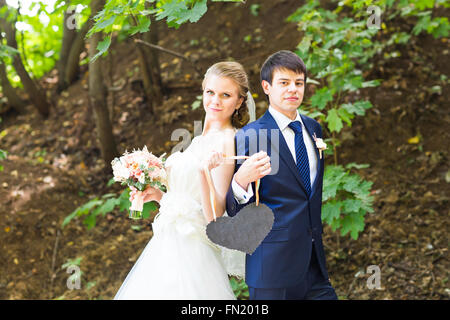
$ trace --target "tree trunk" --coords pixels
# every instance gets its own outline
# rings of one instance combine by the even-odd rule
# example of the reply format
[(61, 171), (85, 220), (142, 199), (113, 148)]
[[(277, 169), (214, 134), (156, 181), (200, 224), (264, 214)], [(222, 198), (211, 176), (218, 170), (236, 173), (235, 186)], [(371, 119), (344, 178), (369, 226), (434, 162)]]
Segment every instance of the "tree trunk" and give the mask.
[(63, 34), (62, 45), (60, 53), (60, 58), (58, 62), (58, 93), (64, 90), (70, 85), (66, 80), (66, 68), (68, 68), (68, 64), (69, 54), (71, 50), (72, 46), (77, 35), (76, 27), (68, 24), (68, 19), (75, 13), (66, 11), (64, 12), (63, 29)]
[(0, 86), (2, 87), (2, 91), (4, 95), (7, 99), (8, 100), (8, 104), (14, 109), (21, 114), (24, 114), (26, 110), (25, 109), (26, 104), (17, 94), (15, 90), (12, 86), (8, 79), (5, 65), (1, 62), (0, 63)]
[(80, 56), (85, 46), (85, 37), (88, 31), (92, 25), (91, 21), (94, 15), (91, 14), (91, 16), (87, 22), (83, 26), (74, 39), (73, 44), (70, 49), (65, 72), (65, 81), (67, 85), (71, 85), (76, 80), (79, 73)]
[[(12, 86), (8, 78), (5, 64), (0, 60), (0, 86), (2, 87), (2, 91), (4, 95), (7, 99), (9, 105), (19, 113), (24, 114), (25, 110), (26, 103), (17, 95), (16, 90)], [(3, 38), (0, 31), (0, 43), (2, 43)]]
[[(100, 147), (103, 159), (107, 167), (118, 154), (112, 130), (107, 104), (107, 91), (103, 81), (101, 62), (102, 57), (100, 57), (89, 64), (89, 103), (94, 112), (98, 137), (100, 142)], [(94, 33), (89, 40), (89, 58), (92, 59), (96, 53), (98, 43), (101, 41), (101, 33)], [(93, 0), (91, 3), (92, 12), (96, 14), (100, 10), (104, 7), (105, 0)]]
[(155, 114), (154, 106), (156, 105), (155, 96), (151, 71), (150, 67), (147, 61), (146, 53), (142, 47), (138, 45), (136, 45), (140, 67), (143, 83), (144, 91), (149, 108), (150, 113), (153, 115)]
[[(146, 47), (144, 48), (147, 53), (147, 62), (151, 68), (152, 77), (152, 81), (154, 85), (154, 89), (155, 93), (161, 96), (156, 98), (162, 103), (163, 87), (161, 76), (161, 72), (159, 60), (159, 51)], [(150, 31), (143, 34), (143, 40), (150, 43), (157, 45), (159, 39), (158, 34), (158, 30), (160, 22), (153, 19), (151, 19)]]
[[(50, 105), (47, 100), (46, 96), (37, 86), (31, 78), (25, 68), (22, 62), (21, 58), (19, 54), (15, 54), (13, 57), (13, 65), (17, 73), (21, 80), (25, 90), (28, 95), (31, 102), (37, 109), (40, 114), (45, 118), (49, 115)], [(13, 48), (17, 49), (17, 43), (15, 33), (15, 26), (2, 17), (0, 20), (0, 24), (6, 35), (7, 45)], [(6, 6), (6, 0), (0, 0), (0, 7)]]
[[(136, 48), (138, 52), (138, 58), (139, 60), (146, 99), (150, 109), (151, 114), (156, 115), (155, 106), (159, 106), (163, 103), (162, 83), (160, 73), (158, 54), (155, 50), (136, 44)], [(151, 21), (149, 32), (144, 33), (144, 35), (138, 34), (137, 38), (148, 42), (153, 43), (158, 41), (157, 24)], [(147, 2), (145, 7), (148, 7)]]

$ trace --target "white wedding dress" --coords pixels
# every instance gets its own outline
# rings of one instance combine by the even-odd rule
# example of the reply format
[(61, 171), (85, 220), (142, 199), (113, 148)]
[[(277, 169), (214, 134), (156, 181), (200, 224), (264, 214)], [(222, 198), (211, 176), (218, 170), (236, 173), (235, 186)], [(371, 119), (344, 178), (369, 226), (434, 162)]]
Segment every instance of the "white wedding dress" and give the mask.
[(223, 151), (223, 145), (220, 133), (208, 133), (208, 135), (195, 137), (189, 147), (183, 152), (175, 152), (167, 159), (166, 164), (168, 175), (168, 191), (163, 196), (160, 202), (160, 210), (153, 223), (153, 236), (122, 284), (114, 299), (147, 299), (182, 300), (236, 299), (229, 282), (228, 274), (244, 278), (245, 253), (221, 247), (211, 242), (206, 235), (206, 220), (202, 212), (199, 173), (198, 167), (202, 158), (208, 155), (211, 150)]

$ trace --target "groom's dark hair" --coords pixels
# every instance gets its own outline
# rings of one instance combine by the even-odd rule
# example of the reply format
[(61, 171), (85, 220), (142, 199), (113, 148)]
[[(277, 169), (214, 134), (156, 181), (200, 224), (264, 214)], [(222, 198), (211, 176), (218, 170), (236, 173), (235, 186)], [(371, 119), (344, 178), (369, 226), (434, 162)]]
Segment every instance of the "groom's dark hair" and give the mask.
[(268, 57), (262, 66), (260, 75), (261, 81), (264, 80), (268, 82), (272, 85), (273, 75), (274, 71), (281, 69), (287, 69), (299, 74), (303, 73), (305, 78), (303, 83), (306, 83), (307, 77), (307, 71), (306, 66), (302, 59), (299, 56), (292, 52), (287, 50), (282, 50), (275, 53)]

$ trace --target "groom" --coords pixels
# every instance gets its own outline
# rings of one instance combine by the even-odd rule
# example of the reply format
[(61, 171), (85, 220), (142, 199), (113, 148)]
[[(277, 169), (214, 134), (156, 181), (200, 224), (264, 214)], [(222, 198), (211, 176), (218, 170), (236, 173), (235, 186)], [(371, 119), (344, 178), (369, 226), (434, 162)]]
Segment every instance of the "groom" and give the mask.
[[(254, 253), (246, 256), (246, 282), (249, 287), (250, 299), (338, 299), (328, 277), (322, 240), (321, 208), (324, 166), (324, 157), (320, 158), (314, 138), (322, 138), (321, 124), (310, 118), (299, 114), (297, 110), (302, 102), (306, 83), (307, 72), (304, 62), (293, 52), (283, 50), (275, 53), (266, 60), (261, 69), (261, 84), (269, 102), (269, 108), (261, 118), (238, 131), (236, 135), (236, 154), (253, 156), (245, 163), (237, 163), (231, 187), (227, 195), (227, 214), (233, 216), (246, 205), (255, 201), (254, 188), (254, 181), (261, 177), (259, 191), (260, 201), (272, 209), (275, 219), (272, 229)], [(273, 164), (271, 170), (267, 170), (269, 165), (268, 156)]]

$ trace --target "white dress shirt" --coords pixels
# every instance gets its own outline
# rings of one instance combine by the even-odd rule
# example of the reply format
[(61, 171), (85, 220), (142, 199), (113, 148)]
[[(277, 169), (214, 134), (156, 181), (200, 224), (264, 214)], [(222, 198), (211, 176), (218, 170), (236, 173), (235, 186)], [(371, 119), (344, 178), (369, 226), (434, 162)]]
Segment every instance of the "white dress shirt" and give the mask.
[[(286, 116), (272, 107), (270, 105), (268, 110), (278, 126), (286, 142), (295, 163), (296, 163), (295, 136), (295, 132), (288, 125), (293, 121), (298, 121), (301, 123), (304, 142), (306, 147), (309, 161), (310, 174), (311, 190), (317, 174), (317, 165), (318, 165), (314, 142), (308, 133), (298, 112), (295, 120), (291, 120)], [(253, 195), (253, 191), (250, 183), (246, 192), (235, 180), (233, 176), (232, 184), (232, 188), (235, 199), (241, 204), (246, 204)]]

